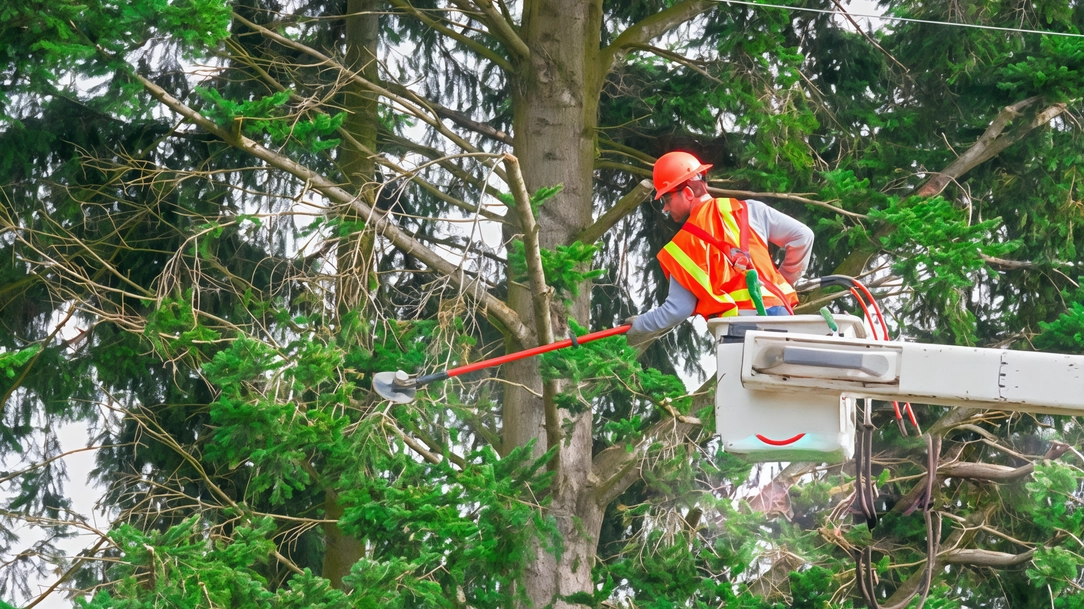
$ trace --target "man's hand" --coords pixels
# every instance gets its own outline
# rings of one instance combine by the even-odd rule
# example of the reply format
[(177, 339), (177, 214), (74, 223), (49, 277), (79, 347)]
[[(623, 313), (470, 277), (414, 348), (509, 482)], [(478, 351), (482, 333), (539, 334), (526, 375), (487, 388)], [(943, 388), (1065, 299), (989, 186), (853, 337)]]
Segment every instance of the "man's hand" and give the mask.
[(636, 349), (640, 352), (644, 350), (655, 340), (666, 332), (650, 332), (636, 329), (635, 322), (638, 316), (634, 315), (625, 319), (623, 324), (629, 324), (633, 326), (625, 335), (628, 345)]

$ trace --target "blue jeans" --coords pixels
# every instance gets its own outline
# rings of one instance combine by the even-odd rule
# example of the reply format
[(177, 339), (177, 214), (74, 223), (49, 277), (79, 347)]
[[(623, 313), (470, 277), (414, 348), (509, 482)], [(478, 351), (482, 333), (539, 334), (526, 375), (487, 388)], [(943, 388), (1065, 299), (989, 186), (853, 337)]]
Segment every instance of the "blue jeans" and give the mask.
[(791, 315), (785, 307), (781, 305), (766, 308), (766, 312), (768, 316), (786, 316)]

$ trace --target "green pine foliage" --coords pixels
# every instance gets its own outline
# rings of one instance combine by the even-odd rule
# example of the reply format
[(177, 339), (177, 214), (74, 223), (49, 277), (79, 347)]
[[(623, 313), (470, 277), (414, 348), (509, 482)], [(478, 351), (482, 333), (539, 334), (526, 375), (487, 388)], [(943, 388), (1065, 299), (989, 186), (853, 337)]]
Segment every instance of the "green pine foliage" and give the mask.
[(959, 344), (974, 344), (978, 338), (974, 333), (975, 319), (968, 307), (968, 291), (974, 283), (974, 277), (987, 266), (983, 256), (1003, 257), (1020, 247), (1020, 241), (998, 242), (992, 239), (1001, 224), (1000, 217), (972, 223), (965, 212), (955, 209), (951, 203), (939, 197), (928, 199), (893, 201), (884, 209), (870, 211), (870, 217), (891, 224), (893, 228), (891, 235), (881, 239), (882, 246), (898, 254), (892, 270), (923, 297), (915, 299), (912, 306), (919, 310), (938, 311), (942, 324), (932, 330), (933, 335), (951, 340)]
[[(592, 264), (597, 248), (577, 241), (568, 246), (558, 246), (555, 250), (541, 249), (540, 254), (544, 276), (551, 287), (568, 301), (568, 297), (576, 296), (579, 291), (579, 286), (588, 281), (601, 277), (604, 271), (600, 269), (592, 269)], [(513, 241), (509, 247), (508, 253), (509, 267), (513, 278), (522, 281), (527, 280), (527, 268), (523, 241)]]
[(450, 467), (447, 460), (435, 464), (415, 461), (402, 451), (387, 452), (370, 461), (370, 468), (346, 474), (339, 484), (344, 498), (352, 505), (343, 517), (342, 526), (375, 549), (367, 559), (355, 565), (348, 581), (363, 596), (359, 606), (406, 607), (416, 606), (455, 607), (457, 597), (476, 607), (503, 607), (516, 598), (515, 582), (523, 571), (533, 540), (559, 551), (561, 541), (538, 502), (553, 479), (544, 467), (551, 454), (532, 460), (529, 447), (520, 447), (501, 458), (488, 448), (466, 456), (461, 468)]
[(275, 146), (287, 143), (311, 152), (319, 152), (333, 148), (341, 141), (337, 138), (321, 139), (341, 128), (346, 115), (342, 111), (332, 116), (320, 113), (302, 120), (284, 113), (283, 108), (290, 97), (290, 92), (283, 91), (259, 99), (237, 102), (224, 98), (216, 89), (197, 87), (194, 91), (207, 102), (202, 112), (221, 127), (232, 128), (236, 124), (240, 124), (240, 133), (255, 138), (266, 135)]
[[(0, 396), (0, 608), (29, 604), (41, 580), (64, 577), (78, 607), (488, 608), (529, 606), (533, 584), (563, 568), (577, 572), (556, 595), (531, 606), (816, 608), (857, 606), (852, 551), (871, 548), (883, 604), (923, 571), (926, 528), (912, 491), (925, 474), (924, 441), (898, 432), (888, 404), (877, 404), (874, 463), (880, 524), (871, 531), (849, 514), (852, 466), (807, 464), (765, 508), (757, 494), (776, 471), (726, 454), (714, 438), (713, 387), (688, 388), (711, 374), (700, 361), (714, 346), (687, 323), (639, 355), (618, 337), (425, 386), (408, 405), (383, 401), (370, 390), (376, 372), (427, 374), (522, 349), (496, 303), (514, 304), (530, 333), (524, 243), (517, 237), (511, 196), (494, 191), (493, 160), (508, 152), (520, 156), (533, 212), (549, 241), (539, 251), (559, 334), (605, 329), (666, 299), (667, 284), (652, 257), (674, 234), (656, 202), (641, 205), (592, 244), (572, 239), (651, 173), (652, 160), (672, 148), (693, 151), (713, 166), (712, 186), (756, 195), (816, 230), (810, 276), (868, 272), (894, 332), (932, 342), (1084, 354), (1084, 293), (1080, 289), (1082, 151), (1079, 107), (1084, 95), (1082, 39), (898, 21), (861, 34), (837, 15), (721, 3), (684, 15), (691, 2), (599, 2), (586, 55), (561, 65), (584, 41), (536, 39), (541, 18), (573, 8), (545, 0), (515, 3), (393, 2), (146, 0), (63, 3), (15, 0), (0, 4)], [(1023, 557), (1006, 569), (958, 559), (939, 565), (926, 607), (1082, 607), (1082, 434), (1079, 418), (989, 412), (953, 421), (955, 410), (915, 404), (921, 426), (943, 437), (942, 461), (991, 467), (996, 479), (949, 478), (938, 483), (931, 507), (944, 515), (943, 547)], [(1067, 0), (929, 2), (886, 0), (880, 7), (898, 17), (1078, 34), (1084, 27), (1084, 6)], [(60, 429), (88, 429), (102, 516), (87, 530), (65, 469)], [(918, 189), (975, 145), (1008, 106), (1027, 101), (1000, 131), (1014, 143), (955, 178), (937, 195), (917, 196)], [(201, 130), (142, 85), (142, 76), (231, 137)], [(81, 563), (57, 543), (77, 531), (96, 536)], [(571, 141), (548, 142), (569, 116), (592, 117)], [(418, 245), (403, 248), (374, 220), (384, 213)], [(419, 246), (456, 264), (454, 275), (435, 272)], [(242, 135), (276, 155), (269, 163), (236, 146)], [(326, 183), (345, 189), (355, 201), (333, 199)], [(829, 0), (785, 4), (833, 11)], [(1074, 449), (1044, 460), (1058, 441)], [(491, 27), (505, 8), (511, 29)], [(1034, 465), (1015, 481), (996, 477)], [(593, 64), (613, 49), (613, 65)]]
[(1039, 323), (1041, 331), (1034, 341), (1037, 347), (1045, 351), (1072, 354), (1084, 354), (1084, 290), (1078, 290), (1074, 293), (1066, 295), (1069, 299), (1068, 309), (1061, 314), (1058, 318), (1049, 323), (1043, 322)]
[[(616, 396), (643, 403), (637, 410), (646, 414), (653, 409), (666, 405), (681, 413), (689, 413), (692, 401), (680, 380), (653, 369), (643, 369), (636, 361), (636, 352), (628, 346), (620, 336), (585, 343), (575, 348), (549, 352), (541, 356), (544, 378), (552, 380), (560, 379), (571, 381), (572, 390), (556, 397), (561, 407), (573, 412), (588, 410), (604, 395), (612, 399)], [(643, 422), (632, 419), (612, 421), (610, 429), (619, 436), (624, 435), (618, 430), (639, 427)], [(583, 335), (586, 329), (570, 320), (571, 331)]]
[(325, 580), (307, 571), (294, 577), (288, 586), (271, 593), (267, 588), (267, 583), (259, 568), (273, 558), (274, 544), (267, 538), (275, 528), (270, 518), (248, 523), (233, 523), (228, 534), (220, 526), (193, 517), (163, 533), (145, 534), (129, 526), (123, 526), (112, 532), (112, 539), (121, 550), (119, 565), (113, 574), (118, 584), (110, 591), (100, 591), (90, 599), (78, 600), (77, 606), (87, 609), (144, 609), (174, 607), (229, 606), (280, 609), (309, 607), (323, 609), (343, 609), (352, 606), (341, 591), (331, 589)]
[(213, 329), (200, 325), (191, 304), (192, 292), (188, 291), (187, 298), (179, 299), (166, 298), (161, 301), (156, 308), (147, 315), (147, 324), (142, 334), (158, 354), (168, 359), (190, 356), (192, 361), (199, 362), (207, 354), (208, 348), (221, 338), (221, 334)]
[(0, 370), (2, 370), (4, 375), (11, 379), (15, 377), (19, 370), (40, 353), (42, 349), (40, 345), (35, 345), (13, 352), (7, 352), (0, 354)]

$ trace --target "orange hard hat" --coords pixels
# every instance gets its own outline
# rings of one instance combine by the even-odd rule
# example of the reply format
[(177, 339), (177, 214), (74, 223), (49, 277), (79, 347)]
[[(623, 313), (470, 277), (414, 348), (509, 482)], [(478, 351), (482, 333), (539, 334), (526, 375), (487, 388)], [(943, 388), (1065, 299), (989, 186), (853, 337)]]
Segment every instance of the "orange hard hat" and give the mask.
[(654, 165), (653, 174), (653, 182), (656, 192), (655, 200), (660, 198), (665, 194), (674, 190), (682, 184), (698, 175), (706, 173), (713, 165), (707, 164), (702, 164), (696, 157), (689, 153), (680, 151), (674, 151), (665, 154), (658, 159)]

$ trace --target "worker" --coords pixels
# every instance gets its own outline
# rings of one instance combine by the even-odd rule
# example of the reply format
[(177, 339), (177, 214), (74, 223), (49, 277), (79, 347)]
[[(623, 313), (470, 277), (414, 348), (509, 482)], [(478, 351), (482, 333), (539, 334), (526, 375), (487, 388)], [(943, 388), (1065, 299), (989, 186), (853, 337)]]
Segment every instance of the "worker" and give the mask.
[[(789, 315), (798, 300), (792, 284), (800, 278), (809, 262), (814, 235), (809, 227), (759, 201), (714, 198), (709, 194), (705, 175), (712, 165), (703, 164), (692, 154), (675, 150), (660, 157), (654, 166), (653, 179), (657, 199), (663, 199), (663, 212), (683, 227), (656, 256), (670, 284), (667, 299), (661, 306), (625, 321), (633, 324), (626, 337), (631, 346), (643, 345), (666, 332), (695, 313), (707, 318), (738, 315), (757, 315), (756, 305), (747, 287), (746, 273), (755, 268), (767, 315)], [(768, 242), (785, 249), (782, 266), (776, 269), (768, 250)]]

